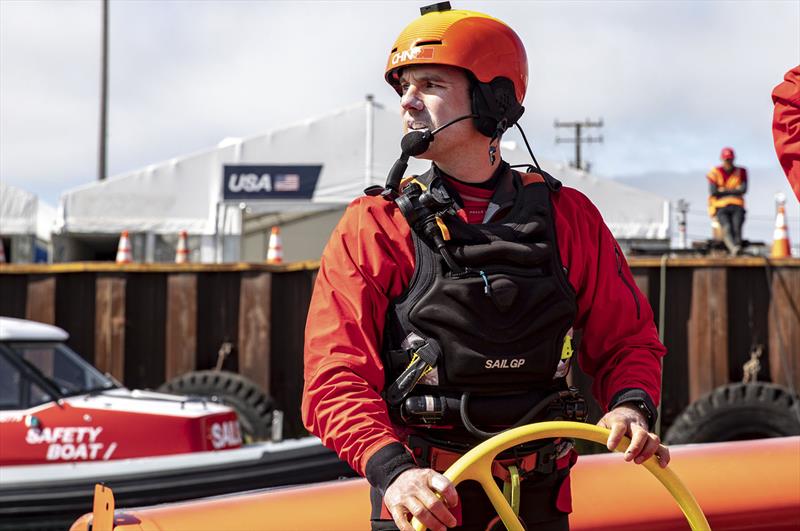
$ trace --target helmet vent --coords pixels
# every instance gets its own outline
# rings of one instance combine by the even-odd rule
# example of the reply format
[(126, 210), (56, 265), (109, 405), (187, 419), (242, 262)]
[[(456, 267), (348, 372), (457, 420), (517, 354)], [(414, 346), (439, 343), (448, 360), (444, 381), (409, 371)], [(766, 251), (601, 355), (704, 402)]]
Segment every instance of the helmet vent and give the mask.
[(440, 40), (428, 40), (426, 41), (422, 41), (415, 44), (416, 47), (418, 47), (430, 45), (442, 45), (442, 41)]

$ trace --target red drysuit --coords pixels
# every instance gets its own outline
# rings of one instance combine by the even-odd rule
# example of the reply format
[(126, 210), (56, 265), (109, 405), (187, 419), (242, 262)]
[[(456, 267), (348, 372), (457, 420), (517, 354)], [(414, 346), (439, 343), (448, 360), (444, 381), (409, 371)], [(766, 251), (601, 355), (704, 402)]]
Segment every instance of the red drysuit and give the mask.
[[(302, 412), (306, 427), (363, 476), (370, 456), (390, 443), (403, 443), (404, 429), (391, 423), (386, 404), (380, 394), (385, 384), (381, 353), (382, 337), (387, 307), (408, 285), (414, 269), (415, 256), (410, 227), (395, 204), (382, 198), (364, 196), (352, 202), (332, 235), (323, 255), (308, 315), (305, 345), (305, 383)], [(593, 393), (602, 407), (607, 408), (615, 394), (626, 388), (642, 388), (656, 405), (660, 398), (660, 360), (666, 349), (659, 342), (650, 306), (636, 286), (624, 257), (596, 207), (577, 190), (564, 187), (552, 194), (553, 213), (561, 259), (577, 295), (578, 310), (574, 328), (584, 332), (578, 360), (583, 370), (594, 378)]]
[(784, 82), (775, 87), (772, 96), (775, 106), (773, 122), (773, 132), (775, 148), (780, 162), (793, 190), (796, 197), (800, 202), (800, 65), (785, 73)]

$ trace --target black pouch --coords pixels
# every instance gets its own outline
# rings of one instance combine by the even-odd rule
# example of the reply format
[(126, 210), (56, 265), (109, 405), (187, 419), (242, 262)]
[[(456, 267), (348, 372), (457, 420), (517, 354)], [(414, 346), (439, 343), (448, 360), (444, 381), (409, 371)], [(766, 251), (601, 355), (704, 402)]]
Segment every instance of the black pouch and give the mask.
[(437, 340), (444, 348), (439, 373), (442, 385), (464, 386), (477, 385), (484, 389), (487, 385), (502, 388), (512, 385), (552, 380), (560, 357), (561, 342), (569, 327), (573, 310), (569, 300), (564, 297), (559, 284), (541, 268), (514, 268), (506, 266), (438, 276), (429, 290), (409, 314), (410, 321), (424, 334)]

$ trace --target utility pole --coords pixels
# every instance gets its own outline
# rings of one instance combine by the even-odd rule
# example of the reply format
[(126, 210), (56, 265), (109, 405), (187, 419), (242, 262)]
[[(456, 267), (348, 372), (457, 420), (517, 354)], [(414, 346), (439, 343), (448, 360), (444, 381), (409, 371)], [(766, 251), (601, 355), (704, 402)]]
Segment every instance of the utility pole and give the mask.
[(559, 122), (557, 118), (554, 123), (554, 128), (575, 128), (575, 138), (562, 138), (556, 137), (556, 143), (575, 143), (575, 160), (571, 163), (572, 167), (588, 171), (589, 165), (584, 165), (581, 156), (581, 143), (602, 143), (603, 139), (602, 135), (598, 137), (589, 137), (583, 138), (582, 135), (583, 128), (588, 128), (595, 127), (599, 128), (603, 126), (603, 122), (602, 118), (596, 122), (592, 122), (588, 118), (582, 122)]
[(107, 134), (107, 103), (108, 81), (107, 67), (108, 65), (108, 0), (102, 0), (102, 36), (101, 61), (100, 112), (99, 135), (98, 158), (98, 178), (101, 182), (106, 179), (106, 156), (107, 148), (106, 144)]
[(679, 234), (678, 249), (688, 249), (687, 226), (687, 215), (689, 208), (689, 203), (682, 199), (677, 202), (678, 220), (678, 228)]

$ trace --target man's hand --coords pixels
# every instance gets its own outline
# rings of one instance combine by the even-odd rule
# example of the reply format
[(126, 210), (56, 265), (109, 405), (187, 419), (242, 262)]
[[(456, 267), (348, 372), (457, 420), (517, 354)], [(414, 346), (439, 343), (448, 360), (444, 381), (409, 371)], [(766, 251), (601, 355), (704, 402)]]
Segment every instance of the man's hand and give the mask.
[(631, 443), (624, 455), (626, 461), (633, 461), (637, 464), (641, 464), (655, 454), (658, 458), (661, 467), (665, 469), (670, 459), (669, 449), (661, 444), (658, 436), (648, 431), (647, 422), (644, 414), (635, 407), (631, 405), (623, 403), (607, 413), (600, 420), (597, 425), (611, 430), (607, 443), (607, 448), (612, 451), (619, 445), (623, 435), (627, 435), (631, 439)]
[(445, 476), (430, 469), (415, 468), (404, 471), (394, 480), (386, 490), (384, 497), (384, 502), (400, 531), (413, 531), (410, 521), (409, 514), (414, 516), (428, 528), (433, 531), (445, 531), (447, 527), (454, 527), (457, 522), (455, 518), (448, 508), (458, 505), (458, 497), (455, 487)]

